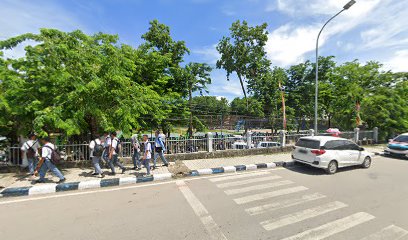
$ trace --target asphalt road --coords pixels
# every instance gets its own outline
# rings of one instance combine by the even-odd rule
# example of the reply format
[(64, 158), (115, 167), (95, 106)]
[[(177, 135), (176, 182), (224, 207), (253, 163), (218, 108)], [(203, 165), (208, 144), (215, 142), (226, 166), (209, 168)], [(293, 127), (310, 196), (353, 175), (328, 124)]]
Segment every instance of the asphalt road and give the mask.
[(334, 239), (339, 240), (368, 239), (408, 239), (408, 161), (379, 157), (374, 160), (371, 169), (350, 168), (343, 170), (334, 175), (326, 175), (323, 171), (304, 166), (297, 166), (292, 168), (250, 172), (246, 173), (182, 179), (175, 181), (87, 191), (0, 200), (0, 240), (34, 239), (38, 240), (115, 239), (272, 239)]

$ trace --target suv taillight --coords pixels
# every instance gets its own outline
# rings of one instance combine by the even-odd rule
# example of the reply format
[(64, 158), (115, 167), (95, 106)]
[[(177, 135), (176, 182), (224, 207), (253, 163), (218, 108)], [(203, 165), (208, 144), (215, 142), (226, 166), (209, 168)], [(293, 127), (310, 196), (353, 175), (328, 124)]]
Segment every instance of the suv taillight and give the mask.
[(325, 154), (327, 152), (323, 149), (318, 149), (320, 150), (311, 150), (311, 154), (312, 153), (318, 156), (321, 155)]

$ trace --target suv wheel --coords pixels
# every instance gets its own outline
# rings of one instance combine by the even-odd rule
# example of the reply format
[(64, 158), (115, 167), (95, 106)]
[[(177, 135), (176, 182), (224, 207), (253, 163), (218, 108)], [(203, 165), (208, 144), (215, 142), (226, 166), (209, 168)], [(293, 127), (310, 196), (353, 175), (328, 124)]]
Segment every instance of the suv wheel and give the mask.
[(328, 166), (327, 170), (325, 171), (329, 174), (335, 174), (337, 172), (338, 168), (337, 162), (335, 161), (331, 161)]
[(369, 168), (371, 165), (371, 158), (367, 156), (364, 160), (362, 166), (364, 168)]

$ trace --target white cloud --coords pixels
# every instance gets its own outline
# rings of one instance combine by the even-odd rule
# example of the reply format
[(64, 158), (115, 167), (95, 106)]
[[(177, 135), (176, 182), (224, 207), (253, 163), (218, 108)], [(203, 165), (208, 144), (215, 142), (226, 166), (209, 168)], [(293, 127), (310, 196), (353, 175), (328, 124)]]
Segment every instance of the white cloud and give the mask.
[(400, 50), (395, 53), (393, 57), (384, 63), (384, 68), (388, 69), (392, 69), (395, 72), (408, 72), (408, 50)]
[[(400, 49), (408, 48), (408, 2), (396, 0), (357, 0), (357, 3), (348, 10), (344, 12), (331, 22), (323, 32), (320, 38), (319, 46), (321, 47), (326, 43), (328, 39), (334, 36), (341, 39), (331, 46), (333, 53), (340, 51), (353, 51), (354, 58), (359, 58), (359, 54), (366, 52), (375, 50), (383, 53)], [(290, 16), (291, 21), (272, 31), (269, 35), (269, 40), (266, 47), (269, 56), (275, 65), (286, 66), (304, 61), (305, 57), (315, 50), (315, 42), (319, 31), (326, 20), (340, 10), (349, 0), (277, 0), (276, 4), (276, 9)], [(386, 59), (375, 59), (381, 61), (386, 61)]]
[(216, 69), (211, 72), (212, 83), (209, 87), (209, 94), (215, 96), (222, 96), (228, 99), (229, 100), (231, 100), (236, 97), (243, 97), (243, 95), (240, 83), (236, 75), (232, 74), (229, 81), (227, 81), (227, 79), (225, 71), (217, 69)]
[(218, 59), (220, 59), (221, 55), (219, 53), (216, 49), (216, 44), (213, 45), (195, 49), (192, 50), (192, 53), (199, 55), (201, 60), (209, 64), (211, 64), (215, 65)]

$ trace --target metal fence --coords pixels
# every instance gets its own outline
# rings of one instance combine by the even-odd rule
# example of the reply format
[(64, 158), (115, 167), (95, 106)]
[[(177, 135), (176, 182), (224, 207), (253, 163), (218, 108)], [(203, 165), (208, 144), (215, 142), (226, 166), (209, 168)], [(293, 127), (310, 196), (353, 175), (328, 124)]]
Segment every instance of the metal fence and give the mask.
[[(262, 148), (279, 147), (283, 145), (291, 145), (296, 143), (301, 137), (310, 136), (310, 132), (304, 131), (305, 132), (295, 133), (287, 132), (285, 135), (285, 143), (283, 143), (283, 139), (281, 134), (262, 133), (254, 133), (250, 137), (238, 135), (217, 135), (209, 140), (207, 135), (191, 138), (185, 138), (181, 137), (173, 138), (168, 138), (165, 142), (167, 154), (180, 154), (200, 152), (219, 151), (237, 149)], [(88, 160), (90, 155), (89, 143), (85, 142), (77, 143), (58, 145), (56, 145), (64, 160), (73, 162), (78, 161)], [(14, 145), (6, 149), (6, 161), (12, 165), (21, 165), (23, 162), (19, 145)], [(124, 140), (122, 143), (122, 148), (121, 157), (131, 157), (133, 153), (132, 143), (128, 140)], [(359, 131), (357, 140), (361, 141), (374, 140), (375, 136), (375, 131), (369, 130), (367, 131)], [(356, 139), (356, 132), (349, 131), (351, 132), (341, 132), (340, 137), (355, 141)], [(154, 139), (149, 139), (150, 142), (154, 152)], [(319, 133), (319, 135), (326, 136), (331, 136), (331, 133)], [(248, 139), (250, 139), (250, 143), (248, 145)], [(211, 149), (207, 144), (211, 144)]]

